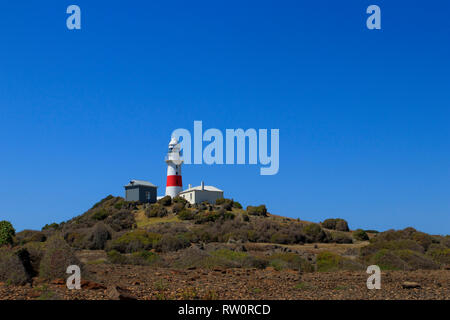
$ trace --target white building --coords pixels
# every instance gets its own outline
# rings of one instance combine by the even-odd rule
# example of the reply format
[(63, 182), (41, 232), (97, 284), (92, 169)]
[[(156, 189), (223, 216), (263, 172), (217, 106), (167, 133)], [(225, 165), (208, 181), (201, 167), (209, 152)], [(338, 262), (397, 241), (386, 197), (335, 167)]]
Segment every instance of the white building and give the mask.
[(224, 192), (216, 187), (210, 186), (205, 186), (203, 180), (201, 185), (193, 188), (190, 184), (188, 189), (181, 192), (177, 195), (187, 200), (190, 204), (200, 203), (204, 201), (208, 201), (209, 203), (214, 204), (217, 199), (223, 198)]

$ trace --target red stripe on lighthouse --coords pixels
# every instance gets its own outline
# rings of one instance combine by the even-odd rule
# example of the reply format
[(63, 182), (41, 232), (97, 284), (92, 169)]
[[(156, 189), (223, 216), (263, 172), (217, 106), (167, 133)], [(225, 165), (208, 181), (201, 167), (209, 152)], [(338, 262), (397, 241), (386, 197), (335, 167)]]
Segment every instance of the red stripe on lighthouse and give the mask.
[(182, 177), (178, 175), (169, 175), (171, 176), (167, 176), (167, 181), (166, 186), (168, 187), (173, 186), (182, 187)]

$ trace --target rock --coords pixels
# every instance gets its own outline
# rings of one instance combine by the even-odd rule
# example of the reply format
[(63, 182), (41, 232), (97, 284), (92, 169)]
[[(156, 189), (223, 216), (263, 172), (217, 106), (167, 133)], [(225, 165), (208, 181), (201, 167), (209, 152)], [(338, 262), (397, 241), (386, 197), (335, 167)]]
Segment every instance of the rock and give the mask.
[(419, 287), (421, 287), (419, 283), (415, 282), (406, 281), (402, 283), (402, 287), (405, 289), (421, 288)]
[(107, 288), (103, 285), (92, 281), (87, 280), (83, 280), (82, 279), (81, 284), (82, 289), (91, 290), (104, 290)]
[(116, 286), (112, 286), (108, 288), (106, 293), (109, 298), (113, 300), (137, 300), (137, 298), (133, 295), (132, 295), (130, 290)]
[(59, 286), (63, 286), (66, 285), (66, 280), (62, 279), (55, 279), (51, 281), (51, 283)]

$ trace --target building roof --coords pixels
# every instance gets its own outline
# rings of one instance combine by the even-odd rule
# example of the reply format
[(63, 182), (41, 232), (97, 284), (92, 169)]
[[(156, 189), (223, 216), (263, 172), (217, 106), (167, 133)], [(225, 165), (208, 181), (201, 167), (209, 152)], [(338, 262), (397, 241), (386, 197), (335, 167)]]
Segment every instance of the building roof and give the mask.
[(183, 193), (193, 191), (210, 191), (219, 192), (223, 192), (223, 190), (221, 190), (213, 186), (206, 186), (205, 184), (204, 189), (205, 190), (202, 190), (202, 186), (193, 187), (182, 191), (179, 193)]
[(142, 186), (153, 187), (157, 188), (157, 186), (147, 181), (141, 180), (131, 180), (129, 184), (124, 187)]

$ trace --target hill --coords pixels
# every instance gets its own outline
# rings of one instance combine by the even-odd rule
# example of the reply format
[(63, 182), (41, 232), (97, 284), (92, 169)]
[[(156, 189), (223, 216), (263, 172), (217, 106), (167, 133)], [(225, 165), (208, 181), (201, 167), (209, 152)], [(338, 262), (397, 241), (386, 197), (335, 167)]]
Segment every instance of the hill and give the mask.
[(183, 199), (166, 197), (153, 204), (142, 204), (135, 202), (127, 202), (121, 197), (108, 196), (84, 213), (66, 222), (46, 225), (41, 231), (25, 230), (14, 235), (8, 245), (3, 245), (0, 250), (0, 282), (15, 285), (49, 283), (66, 277), (65, 269), (68, 264), (81, 265), (84, 279), (104, 283), (117, 277), (113, 273), (99, 280), (99, 274), (111, 268), (121, 274), (122, 266), (135, 269), (135, 282), (139, 282), (150, 269), (183, 272), (187, 270), (205, 270), (206, 274), (219, 270), (240, 270), (253, 270), (251, 274), (273, 272), (319, 275), (326, 278), (328, 273), (355, 272), (363, 275), (368, 265), (377, 264), (385, 271), (435, 270), (448, 276), (448, 266), (450, 262), (450, 236), (429, 235), (411, 228), (381, 232), (350, 229), (346, 220), (335, 218), (316, 223), (273, 215), (262, 205), (244, 208), (236, 201), (229, 199), (220, 199), (214, 204), (206, 203), (191, 205)]

